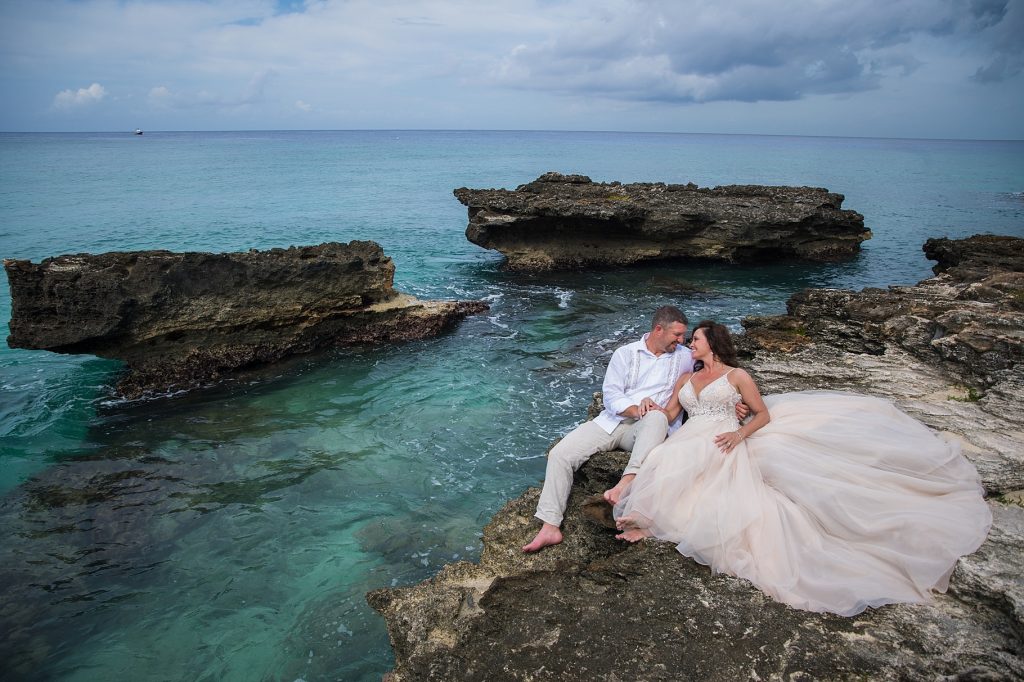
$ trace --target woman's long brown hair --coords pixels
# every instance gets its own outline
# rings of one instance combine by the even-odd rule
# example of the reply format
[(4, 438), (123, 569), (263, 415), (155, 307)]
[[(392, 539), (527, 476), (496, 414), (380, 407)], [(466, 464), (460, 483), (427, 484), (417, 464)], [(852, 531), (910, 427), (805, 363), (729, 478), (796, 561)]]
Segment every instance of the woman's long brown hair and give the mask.
[(721, 362), (732, 367), (738, 366), (737, 353), (728, 329), (723, 325), (710, 320), (703, 320), (694, 328), (694, 332), (700, 329), (704, 329), (704, 335), (715, 357)]

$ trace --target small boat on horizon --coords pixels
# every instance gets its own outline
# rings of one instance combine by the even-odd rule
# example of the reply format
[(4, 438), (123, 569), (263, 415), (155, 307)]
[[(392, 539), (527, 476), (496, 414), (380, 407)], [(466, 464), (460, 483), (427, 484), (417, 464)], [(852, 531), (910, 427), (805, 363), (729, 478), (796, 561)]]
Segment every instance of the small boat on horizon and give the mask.
[(135, 128), (133, 132), (134, 135), (143, 135), (143, 133), (142, 129), (138, 128)]

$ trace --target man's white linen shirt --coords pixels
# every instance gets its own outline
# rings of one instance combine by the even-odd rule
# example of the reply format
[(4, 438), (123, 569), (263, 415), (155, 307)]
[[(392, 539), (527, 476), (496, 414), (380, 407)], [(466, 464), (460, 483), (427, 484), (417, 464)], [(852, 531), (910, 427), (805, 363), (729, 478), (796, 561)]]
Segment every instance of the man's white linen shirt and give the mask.
[[(644, 397), (649, 397), (663, 407), (667, 405), (676, 381), (681, 374), (692, 371), (693, 364), (691, 351), (680, 343), (673, 352), (656, 355), (647, 348), (646, 343), (649, 334), (645, 334), (642, 339), (616, 349), (609, 363), (603, 385), (603, 395), (604, 409), (594, 420), (605, 432), (610, 433), (625, 419), (620, 413), (632, 405), (638, 405)], [(678, 418), (670, 427), (670, 432), (675, 430), (681, 422)]]

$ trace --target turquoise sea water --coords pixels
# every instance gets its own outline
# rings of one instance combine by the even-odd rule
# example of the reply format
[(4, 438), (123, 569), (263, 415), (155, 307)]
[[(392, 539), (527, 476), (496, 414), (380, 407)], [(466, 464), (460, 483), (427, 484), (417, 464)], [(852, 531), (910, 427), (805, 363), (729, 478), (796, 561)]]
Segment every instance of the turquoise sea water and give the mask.
[[(0, 135), (0, 256), (38, 260), (55, 254), (155, 248), (222, 251), (366, 239), (377, 240), (396, 263), (396, 288), (424, 298), (486, 299), (492, 309), (437, 339), (380, 349), (354, 349), (298, 358), (209, 391), (130, 405), (109, 399), (117, 362), (0, 347), (0, 654), (5, 678), (43, 680), (377, 680), (392, 662), (383, 622), (364, 603), (366, 590), (422, 581), (447, 561), (478, 557), (480, 529), (503, 503), (541, 480), (548, 443), (581, 419), (613, 348), (644, 330), (653, 307), (671, 301), (697, 319), (711, 316), (736, 326), (743, 315), (783, 312), (787, 296), (806, 286), (866, 287), (913, 283), (931, 274), (920, 245), (931, 236), (963, 237), (982, 232), (1024, 236), (1024, 143), (608, 133), (378, 131)], [(587, 174), (596, 180), (815, 185), (842, 193), (875, 234), (856, 261), (839, 265), (673, 265), (585, 274), (512, 275), (500, 271), (500, 257), (465, 240), (466, 210), (450, 194), (455, 187), (514, 187), (550, 170)], [(10, 319), (9, 289), (0, 282), (0, 321)]]

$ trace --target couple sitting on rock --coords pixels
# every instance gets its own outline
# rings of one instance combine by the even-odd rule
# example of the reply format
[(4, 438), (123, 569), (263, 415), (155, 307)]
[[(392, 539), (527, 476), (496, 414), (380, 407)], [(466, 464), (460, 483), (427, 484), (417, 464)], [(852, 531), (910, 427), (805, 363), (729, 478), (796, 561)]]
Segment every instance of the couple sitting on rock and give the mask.
[[(620, 482), (604, 493), (620, 533), (616, 537), (633, 543), (649, 536), (674, 542), (681, 553), (722, 572), (747, 579), (773, 598), (801, 609), (850, 615), (887, 603), (928, 601), (933, 590), (944, 591), (957, 559), (978, 549), (992, 521), (977, 472), (957, 448), (885, 400), (842, 392), (809, 391), (762, 397), (752, 377), (738, 366), (730, 334), (724, 326), (707, 320), (697, 324), (689, 350), (683, 345), (688, 322), (681, 310), (666, 305), (655, 312), (650, 333), (614, 352), (604, 380), (604, 409), (597, 418), (580, 425), (551, 449), (536, 515), (544, 525), (523, 551), (531, 553), (562, 542), (561, 524), (575, 471), (596, 452), (620, 449), (632, 451)], [(688, 418), (679, 426), (683, 410)]]

